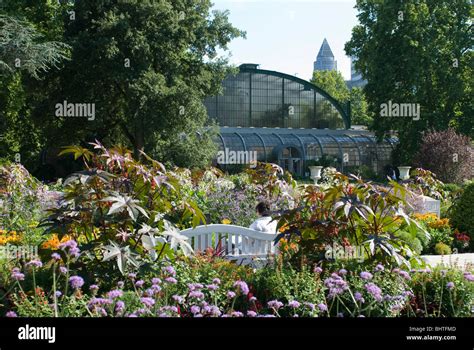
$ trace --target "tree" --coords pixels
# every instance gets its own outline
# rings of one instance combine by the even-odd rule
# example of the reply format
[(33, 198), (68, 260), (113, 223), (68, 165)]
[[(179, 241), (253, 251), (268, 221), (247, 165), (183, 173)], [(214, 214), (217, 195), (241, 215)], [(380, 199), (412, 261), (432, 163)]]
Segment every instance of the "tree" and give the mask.
[(314, 71), (313, 76), (311, 80), (312, 83), (324, 90), (335, 99), (339, 101), (342, 104), (346, 103), (350, 98), (350, 93), (342, 75), (339, 71)]
[[(10, 16), (0, 15), (0, 129), (0, 157), (12, 160), (15, 154), (23, 154), (30, 153), (37, 148), (38, 140), (38, 134), (29, 115), (29, 110), (27, 106), (28, 96), (25, 90), (25, 81), (30, 77), (36, 79), (53, 68), (57, 68), (60, 63), (68, 58), (69, 46), (61, 42), (55, 41), (48, 41), (29, 23)], [(15, 159), (21, 162), (21, 157)]]
[(363, 125), (368, 127), (372, 127), (371, 126), (373, 122), (373, 118), (370, 114), (368, 110), (368, 104), (365, 97), (365, 94), (362, 88), (358, 87), (355, 87), (350, 90), (351, 115), (351, 125)]
[[(346, 54), (357, 57), (356, 67), (368, 82), (365, 89), (370, 111), (375, 116), (374, 128), (378, 136), (382, 137), (391, 130), (398, 131), (400, 142), (395, 161), (399, 163), (410, 162), (419, 147), (422, 132), (429, 129), (443, 130), (452, 125), (460, 132), (472, 136), (474, 132), (472, 114), (472, 44), (471, 5), (469, 0), (420, 0), (415, 2), (393, 1), (359, 0), (356, 5), (360, 24), (353, 28), (351, 40), (345, 46)], [(390, 101), (401, 103), (413, 103), (420, 105), (420, 118), (381, 117), (381, 105)]]
[[(200, 166), (208, 163), (216, 147), (212, 139), (213, 123), (209, 121), (203, 102), (205, 96), (218, 93), (222, 80), (230, 71), (226, 60), (216, 55), (219, 49), (226, 50), (230, 40), (244, 34), (229, 23), (227, 12), (210, 11), (211, 1), (190, 1), (186, 0), (130, 2), (104, 1), (76, 2), (73, 9), (75, 20), (66, 20), (65, 38), (72, 46), (72, 59), (61, 72), (57, 87), (36, 111), (35, 116), (47, 125), (49, 145), (77, 142), (97, 139), (107, 144), (120, 143), (133, 147), (135, 156), (140, 157), (140, 151), (144, 151), (164, 162), (188, 166)], [(93, 104), (95, 108), (95, 120), (84, 118), (52, 118), (57, 104), (64, 101), (70, 103)], [(182, 152), (190, 152), (192, 156), (187, 156)]]

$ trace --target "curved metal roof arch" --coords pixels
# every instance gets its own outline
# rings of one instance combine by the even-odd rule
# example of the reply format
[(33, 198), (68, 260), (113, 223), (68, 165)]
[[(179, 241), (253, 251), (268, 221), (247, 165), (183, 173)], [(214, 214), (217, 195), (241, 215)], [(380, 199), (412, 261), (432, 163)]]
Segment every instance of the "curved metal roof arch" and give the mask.
[(259, 64), (243, 64), (239, 66), (239, 73), (248, 73), (265, 74), (282, 78), (290, 80), (300, 84), (313, 90), (314, 90), (327, 99), (336, 109), (341, 115), (343, 119), (346, 129), (350, 129), (351, 125), (350, 117), (339, 101), (334, 98), (328, 93), (324, 90), (316, 85), (310, 82), (294, 76), (285, 73), (257, 68)]

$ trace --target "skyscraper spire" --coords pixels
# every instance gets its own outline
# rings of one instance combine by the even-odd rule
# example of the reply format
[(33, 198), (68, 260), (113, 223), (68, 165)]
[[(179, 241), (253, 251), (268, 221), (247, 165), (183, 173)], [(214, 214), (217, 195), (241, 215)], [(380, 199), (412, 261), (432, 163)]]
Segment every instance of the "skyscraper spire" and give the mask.
[(314, 63), (314, 70), (337, 70), (337, 63), (330, 47), (328, 43), (326, 38), (325, 37), (318, 53), (316, 60)]

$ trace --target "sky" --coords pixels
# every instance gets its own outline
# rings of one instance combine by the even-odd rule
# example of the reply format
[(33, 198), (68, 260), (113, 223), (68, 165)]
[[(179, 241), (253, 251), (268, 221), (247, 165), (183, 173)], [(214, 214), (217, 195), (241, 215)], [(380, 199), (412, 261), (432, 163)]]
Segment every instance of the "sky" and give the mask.
[(230, 11), (229, 20), (237, 28), (246, 31), (246, 39), (236, 38), (228, 45), (231, 53), (230, 63), (237, 65), (244, 63), (258, 63), (262, 69), (274, 70), (293, 75), (306, 80), (311, 79), (315, 59), (324, 38), (326, 38), (337, 61), (337, 67), (346, 80), (350, 80), (350, 58), (344, 53), (344, 44), (351, 39), (352, 28), (358, 23), (357, 12), (354, 7), (357, 0), (213, 0), (215, 9)]

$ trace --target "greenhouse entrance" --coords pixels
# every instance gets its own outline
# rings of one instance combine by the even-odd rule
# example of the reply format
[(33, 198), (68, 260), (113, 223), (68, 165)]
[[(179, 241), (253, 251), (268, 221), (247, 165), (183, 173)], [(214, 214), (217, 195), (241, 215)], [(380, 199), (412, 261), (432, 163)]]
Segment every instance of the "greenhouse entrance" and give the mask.
[(278, 162), (281, 167), (285, 170), (289, 171), (290, 173), (295, 174), (301, 175), (303, 170), (303, 160), (300, 152), (297, 148), (293, 147), (288, 147), (281, 150), (278, 158)]

